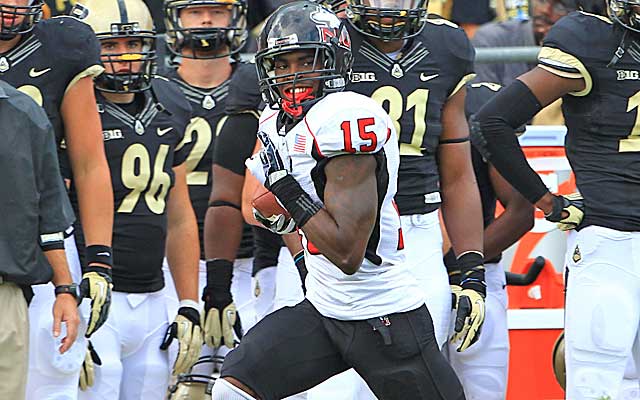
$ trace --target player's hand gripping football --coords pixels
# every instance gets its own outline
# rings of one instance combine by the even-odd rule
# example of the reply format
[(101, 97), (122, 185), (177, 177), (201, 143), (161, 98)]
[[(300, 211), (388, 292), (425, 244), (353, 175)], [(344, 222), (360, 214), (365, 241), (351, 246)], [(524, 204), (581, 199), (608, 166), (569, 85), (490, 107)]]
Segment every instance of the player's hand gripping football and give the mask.
[(80, 373), (79, 384), (80, 389), (84, 391), (93, 386), (95, 379), (95, 366), (98, 365), (98, 366), (102, 365), (101, 359), (95, 350), (90, 340), (89, 339), (87, 349)]
[(198, 359), (200, 354), (203, 342), (202, 331), (200, 324), (200, 312), (196, 308), (189, 306), (181, 306), (174, 321), (168, 328), (163, 342), (159, 348), (166, 351), (175, 338), (178, 340), (178, 353), (173, 368), (173, 375), (177, 375), (188, 372)]
[(266, 176), (265, 187), (268, 189), (276, 182), (289, 174), (286, 168), (282, 157), (276, 146), (270, 138), (267, 133), (260, 131), (256, 134), (262, 144), (262, 148), (259, 153), (260, 161), (262, 162), (265, 178)]
[(454, 333), (451, 339), (452, 343), (460, 343), (456, 351), (463, 352), (478, 340), (485, 317), (485, 307), (486, 285), (484, 281), (484, 275), (483, 256), (475, 252), (469, 252), (459, 257), (457, 261), (460, 264), (463, 276), (460, 285), (451, 285), (451, 289), (454, 296), (454, 306), (456, 310)]
[(217, 348), (223, 345), (232, 349), (235, 345), (234, 331), (238, 333), (238, 337), (242, 337), (240, 321), (235, 304), (232, 297), (231, 290), (231, 285), (233, 270), (233, 264), (229, 260), (218, 259), (207, 261), (207, 286), (203, 289), (202, 299), (205, 304), (204, 340), (208, 347)]
[(584, 201), (582, 196), (579, 192), (566, 195), (553, 195), (553, 208), (551, 213), (545, 215), (546, 219), (551, 222), (556, 222), (559, 229), (563, 231), (566, 231), (574, 229), (581, 223), (584, 216)]
[(84, 297), (91, 299), (91, 311), (88, 326), (85, 335), (88, 338), (106, 322), (110, 308), (111, 300), (112, 281), (110, 268), (91, 265), (86, 268), (79, 286), (79, 291), (78, 302), (81, 302)]

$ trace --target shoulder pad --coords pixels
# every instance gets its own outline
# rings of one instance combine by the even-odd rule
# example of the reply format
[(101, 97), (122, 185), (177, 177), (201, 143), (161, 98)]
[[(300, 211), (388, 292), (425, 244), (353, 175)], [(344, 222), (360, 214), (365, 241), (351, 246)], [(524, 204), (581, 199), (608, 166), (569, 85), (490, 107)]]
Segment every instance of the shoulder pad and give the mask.
[(151, 87), (158, 101), (172, 114), (174, 119), (182, 120), (186, 124), (190, 121), (192, 112), (191, 106), (177, 85), (166, 78), (161, 76), (155, 75), (151, 82)]
[(256, 68), (254, 63), (242, 62), (237, 65), (231, 79), (229, 86), (229, 93), (227, 98), (226, 113), (236, 113), (246, 111), (253, 111), (261, 109), (262, 97), (258, 85), (258, 80)]
[(471, 43), (463, 29), (459, 27), (455, 24), (441, 18), (429, 18), (425, 28), (419, 37), (424, 43), (429, 43), (433, 46), (439, 47), (442, 54), (448, 54), (456, 60), (464, 62), (473, 62), (475, 59), (475, 51)]
[(612, 28), (612, 23), (608, 18), (592, 14), (581, 12), (574, 12), (559, 20), (551, 29), (543, 41), (543, 47), (550, 47), (559, 49), (578, 58), (592, 57), (594, 48), (601, 46), (602, 38), (610, 35)]
[(347, 154), (371, 154), (379, 152), (390, 138), (395, 135), (395, 129), (389, 117), (379, 104), (370, 98), (353, 92), (342, 92), (330, 94), (311, 108), (304, 121), (315, 140), (321, 157), (332, 157)]
[(77, 62), (78, 59), (85, 60), (89, 59), (94, 60), (96, 64), (100, 64), (100, 47), (99, 42), (90, 26), (76, 18), (67, 16), (59, 16), (38, 22), (34, 31), (39, 40), (49, 49), (52, 57), (59, 58), (73, 62)]

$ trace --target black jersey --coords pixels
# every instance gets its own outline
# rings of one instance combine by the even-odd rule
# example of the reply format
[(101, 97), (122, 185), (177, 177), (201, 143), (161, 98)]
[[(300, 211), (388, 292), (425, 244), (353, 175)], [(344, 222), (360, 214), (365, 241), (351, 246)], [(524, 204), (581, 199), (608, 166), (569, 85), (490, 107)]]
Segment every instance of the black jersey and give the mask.
[(100, 62), (100, 46), (91, 28), (86, 24), (72, 17), (58, 17), (38, 22), (30, 33), (24, 35), (19, 43), (12, 49), (0, 55), (0, 78), (30, 96), (45, 109), (55, 131), (57, 142), (61, 143), (64, 136), (64, 127), (60, 113), (60, 109), (66, 90), (81, 78), (100, 74), (103, 69)]
[(584, 197), (585, 215), (582, 226), (597, 225), (623, 231), (640, 231), (640, 61), (633, 58), (632, 54), (638, 54), (640, 42), (634, 42), (631, 47), (613, 67), (607, 67), (621, 42), (622, 30), (605, 17), (576, 11), (556, 23), (546, 37), (539, 55), (539, 66), (562, 77), (583, 78), (587, 85), (584, 90), (564, 96), (562, 108), (568, 131), (565, 141), (566, 153), (575, 175), (578, 189)]
[[(219, 144), (214, 153), (214, 163), (237, 173), (245, 174), (244, 160), (252, 154), (256, 144), (259, 113), (265, 107), (259, 90), (257, 72), (255, 64), (249, 63), (239, 64), (231, 79), (226, 109), (228, 120), (220, 131)], [(251, 230), (254, 243), (253, 275), (261, 269), (277, 265), (280, 248), (284, 245), (280, 236), (266, 229), (255, 227)], [(245, 224), (243, 238), (247, 229)]]
[(407, 42), (396, 59), (392, 59), (370, 43), (361, 34), (350, 29), (354, 59), (352, 79), (347, 89), (369, 96), (381, 103), (394, 122), (399, 137), (401, 162), (396, 200), (401, 216), (429, 212), (438, 208), (440, 203), (439, 178), (436, 156), (442, 130), (441, 116), (443, 107), (448, 99), (473, 78), (474, 51), (463, 30), (443, 19), (430, 17), (422, 33)]
[[(176, 83), (193, 108), (193, 117), (186, 133), (187, 138), (185, 147), (188, 152), (186, 163), (188, 175), (187, 180), (189, 187), (190, 198), (197, 218), (201, 248), (200, 258), (204, 260), (204, 223), (212, 186), (212, 175), (211, 171), (216, 140), (222, 129), (227, 118), (225, 113), (232, 79), (241, 64), (234, 65), (232, 77), (213, 89), (198, 88), (189, 84), (182, 79), (176, 70), (171, 70), (167, 76)], [(253, 255), (253, 241), (250, 227), (246, 225), (243, 230), (242, 240), (236, 256), (238, 258), (247, 258)]]
[[(114, 290), (133, 293), (158, 291), (164, 287), (162, 268), (167, 230), (166, 206), (175, 178), (173, 167), (180, 165), (187, 159), (188, 153), (183, 144), (186, 129), (191, 117), (191, 107), (175, 85), (164, 78), (153, 78), (152, 87), (158, 102), (148, 90), (136, 95), (136, 111), (131, 111), (132, 105), (122, 106), (109, 102), (99, 91), (95, 92), (101, 117), (106, 155), (110, 169), (113, 188), (115, 213), (112, 244), (114, 256), (113, 275)], [(78, 233), (77, 237), (82, 243), (82, 235)]]
[[(481, 199), (483, 219), (485, 229), (495, 220), (495, 216), (497, 196), (490, 178), (490, 165), (482, 156), (476, 148), (472, 146), (471, 151), (473, 167)], [(501, 86), (495, 83), (484, 83), (479, 83), (467, 84), (467, 90), (465, 104), (465, 113), (468, 120), (474, 114), (500, 90)], [(495, 263), (500, 261), (501, 255), (489, 260), (484, 261), (488, 263)]]

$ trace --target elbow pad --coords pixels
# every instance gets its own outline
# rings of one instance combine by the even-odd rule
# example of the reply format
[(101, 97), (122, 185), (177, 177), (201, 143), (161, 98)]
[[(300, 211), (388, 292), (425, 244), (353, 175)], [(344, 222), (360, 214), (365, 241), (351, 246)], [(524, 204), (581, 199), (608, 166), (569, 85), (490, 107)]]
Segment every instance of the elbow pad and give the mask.
[(480, 109), (478, 113), (471, 117), (469, 121), (472, 143), (483, 156), (487, 160), (492, 163), (502, 176), (531, 203), (537, 202), (548, 190), (538, 175), (529, 165), (517, 139), (516, 130), (536, 115), (542, 108), (536, 97), (523, 82), (517, 80), (495, 96)]

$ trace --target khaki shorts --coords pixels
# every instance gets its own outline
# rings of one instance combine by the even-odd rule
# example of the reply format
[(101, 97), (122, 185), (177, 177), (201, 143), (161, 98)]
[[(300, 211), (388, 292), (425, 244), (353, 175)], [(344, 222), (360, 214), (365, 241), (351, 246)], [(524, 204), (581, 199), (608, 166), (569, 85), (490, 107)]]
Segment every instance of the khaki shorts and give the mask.
[(21, 400), (25, 398), (25, 392), (27, 376), (29, 328), (28, 319), (28, 307), (22, 291), (18, 286), (12, 283), (0, 283), (0, 304), (2, 308), (0, 315), (0, 367), (0, 399), (10, 399)]

